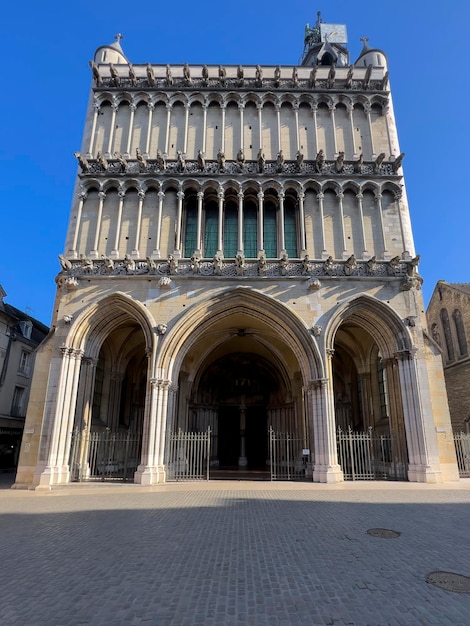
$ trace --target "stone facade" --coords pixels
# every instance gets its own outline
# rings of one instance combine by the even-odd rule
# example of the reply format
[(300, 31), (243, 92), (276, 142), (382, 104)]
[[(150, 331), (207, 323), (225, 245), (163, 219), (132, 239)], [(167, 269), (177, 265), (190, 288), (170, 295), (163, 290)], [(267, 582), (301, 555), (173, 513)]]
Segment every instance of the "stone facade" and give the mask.
[(444, 281), (439, 281), (435, 288), (426, 313), (429, 331), (441, 350), (445, 380), (449, 402), (449, 407), (453, 429), (457, 432), (469, 432), (470, 414), (470, 400), (468, 392), (470, 380), (470, 359), (467, 342), (470, 335), (470, 284), (451, 284)]
[[(344, 45), (325, 40), (318, 24), (306, 34), (303, 64), (296, 66), (206, 66), (132, 65), (118, 42), (98, 49), (91, 65), (93, 78), (76, 187), (58, 284), (54, 336), (42, 347), (41, 365), (35, 378), (35, 403), (27, 414), (33, 433), (25, 442), (16, 485), (48, 487), (71, 480), (70, 455), (74, 429), (86, 442), (90, 432), (141, 433), (143, 439), (134, 480), (144, 485), (165, 481), (169, 466), (182, 460), (169, 457), (168, 438), (173, 431), (202, 432), (211, 427), (211, 467), (254, 470), (273, 463), (267, 429), (298, 440), (306, 477), (321, 482), (338, 482), (351, 472), (350, 461), (338, 457), (337, 431), (371, 433), (389, 443), (374, 461), (390, 479), (402, 474), (412, 481), (434, 482), (458, 478), (439, 350), (427, 335), (414, 247), (385, 56), (366, 44), (353, 66)], [(86, 476), (91, 473), (89, 448), (83, 444), (79, 463)]]

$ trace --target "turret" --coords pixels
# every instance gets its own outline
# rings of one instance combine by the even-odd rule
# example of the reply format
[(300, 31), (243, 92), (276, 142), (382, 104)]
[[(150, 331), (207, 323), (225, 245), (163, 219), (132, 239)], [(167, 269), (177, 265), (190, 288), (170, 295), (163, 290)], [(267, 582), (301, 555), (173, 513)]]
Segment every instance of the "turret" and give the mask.
[(110, 63), (115, 64), (128, 64), (128, 61), (124, 53), (120, 44), (120, 40), (124, 37), (119, 32), (115, 37), (115, 42), (108, 45), (101, 46), (95, 51), (94, 58), (94, 62), (97, 64), (106, 64)]
[(349, 52), (344, 46), (347, 42), (346, 25), (338, 24), (327, 24), (322, 21), (320, 12), (318, 12), (316, 25), (312, 29), (308, 23), (305, 28), (304, 43), (304, 49), (301, 61), (301, 65), (306, 66), (316, 66), (314, 65), (345, 67), (349, 65)]

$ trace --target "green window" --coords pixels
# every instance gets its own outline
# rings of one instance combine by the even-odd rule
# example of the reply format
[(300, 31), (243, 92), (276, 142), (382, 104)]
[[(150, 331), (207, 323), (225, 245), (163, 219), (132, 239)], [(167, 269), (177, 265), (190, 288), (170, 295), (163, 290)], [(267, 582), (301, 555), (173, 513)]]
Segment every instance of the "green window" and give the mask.
[(238, 212), (236, 207), (228, 205), (225, 210), (224, 221), (224, 257), (236, 257), (238, 246), (238, 225), (237, 221), (238, 217)]
[(205, 222), (204, 245), (204, 256), (207, 258), (213, 258), (217, 251), (218, 225), (218, 207), (213, 202), (207, 205), (205, 212)]
[(267, 258), (277, 258), (277, 240), (276, 217), (276, 208), (273, 203), (266, 203), (264, 209), (264, 247)]
[(297, 245), (296, 218), (296, 214), (294, 205), (286, 205), (284, 213), (284, 224), (285, 246), (287, 254), (291, 258), (295, 258), (298, 256)]
[(244, 243), (244, 253), (247, 258), (256, 258), (258, 250), (257, 249), (257, 209), (253, 203), (247, 203), (244, 209), (243, 237)]
[(185, 236), (184, 241), (184, 256), (189, 259), (197, 248), (197, 209), (195, 205), (188, 204), (186, 211)]

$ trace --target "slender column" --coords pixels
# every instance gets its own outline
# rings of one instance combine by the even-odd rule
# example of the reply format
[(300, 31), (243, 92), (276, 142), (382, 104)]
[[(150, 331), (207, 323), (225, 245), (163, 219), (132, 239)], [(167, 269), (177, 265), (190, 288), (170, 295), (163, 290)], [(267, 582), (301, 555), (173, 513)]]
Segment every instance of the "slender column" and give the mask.
[(197, 231), (196, 242), (197, 248), (195, 252), (200, 255), (202, 251), (202, 220), (203, 204), (204, 194), (201, 190), (197, 194), (198, 205), (197, 222)]
[(107, 195), (103, 192), (98, 193), (99, 200), (99, 204), (97, 218), (96, 229), (95, 233), (94, 246), (92, 251), (90, 251), (90, 257), (94, 258), (98, 258), (98, 249), (99, 239), (101, 224), (102, 214), (104, 201)]
[(129, 106), (130, 111), (129, 128), (127, 144), (126, 149), (126, 156), (129, 158), (131, 155), (132, 139), (133, 135), (134, 123), (134, 118), (136, 107), (135, 103), (130, 103)]
[(207, 123), (207, 113), (208, 105), (209, 104), (205, 103), (202, 105), (203, 111), (203, 126), (202, 151), (204, 155), (206, 151), (206, 145)]
[(223, 254), (223, 227), (224, 205), (224, 192), (221, 188), (218, 193), (218, 206), (219, 210), (218, 215), (218, 254)]
[(258, 209), (258, 242), (259, 252), (264, 252), (264, 204), (263, 202), (264, 198), (264, 194), (261, 190), (257, 195), (258, 195), (259, 204)]
[(437, 440), (434, 425), (428, 419), (427, 424), (424, 416), (422, 395), (428, 386), (428, 381), (424, 381), (424, 372), (419, 372), (414, 352), (406, 350), (395, 355), (398, 360), (398, 367), (403, 399), (404, 417), (408, 446), (409, 459), (408, 474), (408, 479), (413, 482), (429, 482), (434, 483), (442, 481), (437, 444)]
[(285, 254), (285, 230), (284, 217), (285, 219), (284, 212), (284, 204), (285, 194), (282, 190), (279, 194), (279, 216), (280, 226), (279, 230), (280, 234), (280, 240), (281, 254)]
[(188, 131), (189, 123), (189, 119), (190, 105), (187, 103), (185, 103), (185, 122), (184, 137), (183, 148), (183, 152), (186, 156), (187, 151)]
[(164, 380), (161, 383), (161, 392), (160, 390), (157, 406), (157, 419), (156, 442), (156, 453), (155, 464), (157, 468), (157, 482), (165, 482), (166, 478), (166, 473), (164, 465), (164, 457), (167, 419), (168, 405), (168, 391), (172, 381)]
[(92, 126), (90, 138), (88, 154), (87, 155), (88, 158), (93, 158), (93, 151), (96, 129), (97, 121), (100, 110), (100, 105), (98, 101), (94, 97), (93, 106), (93, 111), (94, 109)]
[(84, 358), (82, 361), (83, 365), (82, 369), (84, 378), (83, 385), (83, 402), (80, 429), (81, 434), (79, 462), (80, 462), (80, 480), (85, 479), (89, 477), (88, 448), (88, 437), (90, 430), (95, 380), (96, 366), (99, 360), (95, 358)]
[(119, 200), (116, 230), (115, 240), (114, 244), (114, 248), (111, 253), (112, 258), (119, 258), (119, 245), (121, 229), (122, 221), (122, 215), (123, 207), (125, 196), (125, 191), (121, 189), (118, 193)]
[(351, 134), (352, 143), (353, 151), (353, 157), (356, 157), (357, 155), (356, 145), (355, 141), (354, 124), (353, 116), (354, 108), (352, 104), (349, 104), (347, 108), (349, 118)]
[(393, 461), (397, 470), (400, 474), (405, 475), (405, 470), (408, 459), (405, 427), (403, 411), (403, 406), (397, 359), (393, 357), (384, 360), (385, 367), (386, 385), (389, 409), (389, 421), (390, 431), (392, 438), (392, 447)]
[(64, 409), (62, 417), (64, 422), (63, 437), (61, 440), (61, 446), (58, 452), (57, 464), (59, 468), (59, 482), (70, 482), (70, 477), (69, 458), (71, 445), (72, 433), (74, 424), (76, 401), (77, 403), (77, 394), (83, 351), (75, 349), (72, 352), (72, 365), (71, 378), (68, 391), (65, 398)]
[(296, 141), (297, 151), (301, 150), (300, 149), (300, 145), (299, 126), (299, 107), (298, 103), (295, 103), (293, 108), (294, 110), (295, 119), (296, 135)]
[(150, 156), (150, 147), (151, 137), (152, 125), (153, 113), (155, 105), (153, 103), (149, 102), (147, 105), (148, 111), (148, 125), (146, 142), (145, 151), (145, 155), (148, 159)]
[(337, 141), (336, 132), (335, 113), (335, 109), (336, 109), (335, 105), (330, 105), (329, 108), (331, 120), (333, 135), (332, 133), (333, 141), (333, 145), (334, 155), (338, 154), (337, 153)]
[(365, 233), (363, 213), (363, 205), (362, 203), (363, 199), (363, 195), (360, 191), (356, 196), (358, 203), (359, 214), (361, 231), (362, 243), (362, 258), (364, 259), (368, 257), (369, 255), (367, 248)]
[(238, 461), (238, 467), (245, 467), (249, 464), (246, 455), (246, 407), (244, 403), (244, 395), (242, 398), (242, 403), (240, 406), (240, 453)]
[(328, 255), (326, 248), (325, 236), (324, 223), (324, 194), (321, 192), (317, 194), (317, 198), (319, 203), (320, 221), (321, 229), (321, 238), (322, 254), (322, 258), (326, 258)]
[(382, 206), (382, 196), (380, 193), (376, 193), (375, 196), (377, 207), (378, 216), (380, 229), (383, 245), (383, 258), (385, 259), (388, 254), (386, 247), (386, 243), (384, 227), (383, 219)]
[(257, 104), (258, 116), (259, 136), (259, 149), (262, 149), (263, 145), (262, 136), (262, 110), (263, 106), (260, 102), (260, 104)]
[(343, 201), (344, 195), (342, 191), (337, 193), (337, 195), (340, 214), (340, 228), (341, 238), (343, 249), (343, 257), (346, 258), (348, 257), (347, 246), (345, 238), (344, 220)]
[(174, 255), (175, 257), (180, 258), (182, 255), (182, 244), (181, 240), (182, 220), (182, 212), (184, 196), (184, 192), (181, 190), (177, 192), (178, 204), (177, 214), (176, 233), (176, 237)]
[(366, 103), (365, 107), (364, 108), (366, 114), (369, 131), (370, 135), (371, 153), (371, 158), (374, 159), (376, 157), (374, 144), (372, 127), (371, 118), (371, 107), (370, 103)]
[(389, 153), (390, 155), (394, 154), (394, 149), (392, 143), (392, 139), (390, 129), (390, 123), (389, 116), (390, 110), (389, 106), (385, 106), (383, 109), (382, 114), (384, 115), (385, 121), (386, 130), (389, 149)]
[(281, 151), (282, 147), (281, 134), (281, 108), (280, 104), (276, 104), (275, 107), (277, 120), (277, 124), (278, 152)]
[(317, 111), (318, 109), (317, 104), (313, 104), (312, 107), (313, 120), (314, 142), (314, 156), (318, 153), (319, 149), (318, 144), (318, 137), (317, 116)]
[(404, 252), (404, 259), (407, 255), (410, 259), (410, 253), (407, 245), (407, 241), (405, 235), (403, 220), (402, 212), (401, 208), (402, 190), (394, 194), (394, 199), (397, 204), (397, 210), (399, 218), (400, 227), (400, 231), (402, 239)]
[(79, 203), (78, 207), (73, 240), (72, 247), (72, 253), (74, 258), (78, 258), (77, 243), (78, 245), (78, 237), (80, 229), (82, 213), (84, 203), (87, 197), (87, 193), (85, 190), (81, 190), (78, 196), (79, 198)]
[(169, 146), (170, 134), (171, 112), (172, 108), (170, 104), (166, 104), (167, 114), (166, 132), (165, 143), (165, 152), (166, 156), (168, 154)]
[(301, 250), (303, 256), (306, 251), (306, 245), (305, 222), (305, 218), (304, 203), (305, 195), (303, 191), (298, 193), (299, 205), (299, 210), (300, 232), (300, 238)]
[(139, 258), (140, 254), (139, 243), (140, 245), (141, 226), (142, 216), (143, 204), (145, 197), (145, 192), (141, 187), (138, 192), (138, 199), (139, 197), (138, 208), (137, 220), (136, 229), (136, 234), (134, 250), (132, 250), (132, 254), (135, 258)]
[(112, 113), (110, 129), (108, 147), (107, 152), (107, 156), (110, 157), (113, 155), (113, 146), (115, 126), (116, 113), (117, 113), (119, 106), (115, 101), (111, 104)]
[(157, 441), (159, 441), (159, 433), (157, 433), (157, 427), (158, 419), (157, 414), (163, 380), (152, 379), (150, 382), (150, 388), (147, 393), (150, 397), (146, 401), (146, 405), (143, 429), (142, 446), (141, 462), (134, 476), (134, 481), (139, 484), (148, 485), (158, 483), (157, 460)]
[(335, 483), (343, 481), (343, 472), (338, 463), (335, 426), (334, 397), (331, 361), (334, 351), (328, 351), (326, 364), (328, 372), (328, 378), (310, 382), (307, 393), (312, 396), (309, 403), (314, 408), (312, 417), (314, 437), (314, 460), (313, 481), (323, 483)]
[(245, 105), (242, 102), (238, 103), (238, 104), (240, 119), (240, 146), (243, 152), (244, 148), (244, 109)]
[(152, 254), (153, 257), (157, 258), (161, 258), (160, 251), (161, 227), (162, 223), (162, 219), (163, 201), (165, 196), (164, 192), (160, 191), (158, 193), (158, 204), (157, 225), (156, 240), (155, 244), (155, 248)]
[(221, 126), (221, 148), (222, 152), (225, 152), (225, 129), (226, 111), (226, 107), (225, 103), (221, 103), (220, 107), (221, 109), (221, 115), (222, 119)]
[(242, 254), (244, 250), (243, 231), (243, 209), (244, 193), (240, 190), (238, 194), (238, 254)]

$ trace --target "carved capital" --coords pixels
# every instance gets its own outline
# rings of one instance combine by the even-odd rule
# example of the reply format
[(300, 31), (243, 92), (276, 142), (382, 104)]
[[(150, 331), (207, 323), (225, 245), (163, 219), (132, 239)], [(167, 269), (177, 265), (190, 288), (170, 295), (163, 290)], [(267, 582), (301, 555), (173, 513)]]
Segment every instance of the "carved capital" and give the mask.
[(184, 195), (185, 195), (183, 191), (179, 191), (178, 190), (177, 195), (178, 200), (182, 200), (184, 199)]
[(106, 197), (106, 193), (102, 191), (101, 190), (98, 194), (98, 196), (100, 200), (100, 201), (104, 201)]

